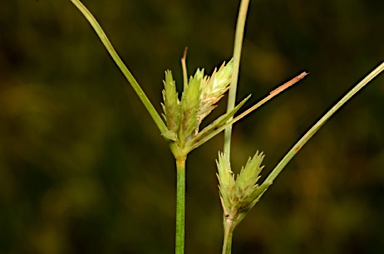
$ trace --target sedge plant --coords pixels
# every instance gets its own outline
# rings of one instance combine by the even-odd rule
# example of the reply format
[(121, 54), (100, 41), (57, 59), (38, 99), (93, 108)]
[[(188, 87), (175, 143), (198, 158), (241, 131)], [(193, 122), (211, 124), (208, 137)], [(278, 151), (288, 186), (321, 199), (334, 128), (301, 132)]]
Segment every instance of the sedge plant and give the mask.
[[(79, 0), (70, 0), (78, 8), (92, 26), (107, 50), (140, 99), (152, 118), (169, 147), (175, 159), (177, 176), (176, 191), (176, 213), (175, 254), (184, 254), (185, 228), (185, 182), (186, 162), (188, 154), (218, 134), (225, 130), (223, 153), (219, 152), (219, 156), (217, 162), (220, 199), (223, 210), (223, 219), (224, 235), (222, 253), (227, 254), (231, 253), (233, 231), (272, 183), (288, 163), (305, 144), (336, 111), (374, 78), (384, 70), (384, 63), (382, 63), (364, 78), (325, 114), (289, 151), (271, 172), (263, 183), (258, 183), (260, 173), (263, 168), (262, 163), (264, 156), (263, 152), (256, 152), (254, 156), (249, 159), (238, 175), (233, 174), (230, 163), (230, 152), (232, 125), (261, 106), (274, 97), (306, 76), (306, 72), (301, 73), (271, 92), (262, 100), (240, 114), (236, 114), (249, 98), (250, 96), (243, 99), (239, 104), (235, 105), (237, 83), (240, 64), (240, 58), (249, 0), (241, 0), (236, 29), (233, 56), (228, 62), (223, 64), (210, 75), (205, 74), (204, 69), (198, 69), (194, 75), (188, 77), (186, 62), (186, 49), (181, 60), (183, 75), (183, 90), (180, 96), (177, 91), (176, 84), (171, 71), (167, 70), (165, 74), (162, 105), (163, 111), (162, 116), (158, 113), (134, 77), (123, 62), (115, 50), (101, 27), (95, 18)], [(220, 100), (229, 89), (227, 112), (201, 129), (200, 124), (212, 111)]]

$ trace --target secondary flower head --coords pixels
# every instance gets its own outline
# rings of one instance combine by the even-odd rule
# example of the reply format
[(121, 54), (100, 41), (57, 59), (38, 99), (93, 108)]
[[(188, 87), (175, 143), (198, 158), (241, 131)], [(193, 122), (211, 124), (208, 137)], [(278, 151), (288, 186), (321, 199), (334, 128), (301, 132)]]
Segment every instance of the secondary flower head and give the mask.
[(224, 212), (225, 218), (232, 221), (236, 225), (243, 219), (246, 214), (258, 201), (270, 184), (268, 183), (264, 183), (260, 185), (257, 183), (260, 177), (259, 175), (263, 167), (261, 164), (264, 157), (263, 153), (256, 152), (256, 153), (251, 159), (250, 157), (245, 165), (235, 179), (235, 174), (232, 172), (228, 157), (221, 153), (219, 155), (217, 162), (218, 171), (217, 175), (219, 183), (220, 198)]

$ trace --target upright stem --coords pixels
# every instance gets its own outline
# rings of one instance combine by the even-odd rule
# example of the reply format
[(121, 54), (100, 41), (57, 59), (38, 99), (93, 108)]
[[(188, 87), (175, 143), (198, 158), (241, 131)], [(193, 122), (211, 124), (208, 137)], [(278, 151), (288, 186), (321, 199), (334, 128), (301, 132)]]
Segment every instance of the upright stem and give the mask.
[[(247, 12), (250, 0), (241, 0), (238, 17), (235, 35), (234, 48), (233, 57), (234, 61), (233, 78), (230, 87), (228, 97), (227, 112), (229, 112), (233, 109), (235, 105), (238, 77), (240, 62), (241, 53), (245, 27)], [(229, 162), (232, 128), (232, 124), (225, 129), (224, 138), (224, 153), (227, 157)]]
[[(246, 20), (248, 8), (250, 0), (241, 0), (238, 16), (236, 28), (234, 46), (233, 57), (234, 61), (233, 78), (230, 87), (228, 96), (227, 113), (233, 110), (235, 106), (237, 87), (241, 54), (243, 40)], [(232, 220), (227, 220), (227, 218), (224, 218), (224, 237), (222, 250), (222, 254), (231, 254), (232, 244), (232, 240), (233, 232), (235, 225)], [(225, 129), (224, 136), (224, 154), (227, 158), (227, 161), (230, 161), (230, 152), (232, 129), (232, 123)], [(229, 121), (233, 119), (231, 118)]]
[(226, 220), (225, 218), (224, 223), (224, 239), (223, 243), (222, 254), (231, 254), (232, 244), (232, 239), (233, 233), (235, 226), (232, 221)]
[(184, 254), (185, 229), (185, 168), (186, 156), (182, 156), (184, 157), (176, 158), (177, 176), (177, 180), (176, 203), (176, 233), (175, 254)]

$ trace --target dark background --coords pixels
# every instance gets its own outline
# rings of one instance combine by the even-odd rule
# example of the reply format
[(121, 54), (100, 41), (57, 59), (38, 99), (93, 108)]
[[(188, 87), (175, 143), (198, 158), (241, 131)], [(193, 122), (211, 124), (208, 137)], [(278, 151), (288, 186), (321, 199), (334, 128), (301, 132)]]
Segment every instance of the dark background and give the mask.
[[(69, 0), (13, 0), (0, 2), (0, 253), (14, 254), (115, 253), (174, 253), (175, 173), (173, 157), (145, 109), (84, 18)], [(311, 72), (307, 78), (234, 127), (232, 166), (236, 172), (257, 149), (266, 152), (264, 177), (314, 122), (357, 82), (384, 59), (384, 1), (370, 0), (262, 1), (251, 1), (246, 30), (238, 93), (238, 100), (251, 93), (250, 106), (278, 85), (304, 70)], [(256, 206), (234, 232), (233, 253), (384, 253), (384, 78), (382, 74), (332, 118), (291, 162)], [(180, 61), (185, 46), (189, 47), (188, 66), (190, 74), (200, 66), (209, 71), (231, 57), (238, 1), (200, 0), (176, 1), (154, 0), (119, 0), (101, 1), (83, 0), (103, 27), (114, 45), (155, 106), (160, 111), (162, 81), (165, 69), (171, 69), (180, 88), (182, 83)], [(222, 134), (189, 155), (187, 164), (186, 253), (220, 253), (222, 240), (222, 213), (218, 196), (215, 161), (218, 151), (222, 149)], [(221, 114), (226, 106), (224, 100), (214, 114)]]

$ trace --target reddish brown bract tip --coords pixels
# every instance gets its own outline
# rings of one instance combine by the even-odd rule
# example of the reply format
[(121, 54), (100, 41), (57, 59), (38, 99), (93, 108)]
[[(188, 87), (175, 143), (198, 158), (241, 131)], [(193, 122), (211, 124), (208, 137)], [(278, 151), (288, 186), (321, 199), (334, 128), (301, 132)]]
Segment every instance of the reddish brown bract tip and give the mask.
[(276, 95), (281, 92), (293, 85), (305, 77), (308, 73), (306, 72), (302, 72), (302, 73), (293, 78), (277, 88), (270, 92), (270, 95)]

